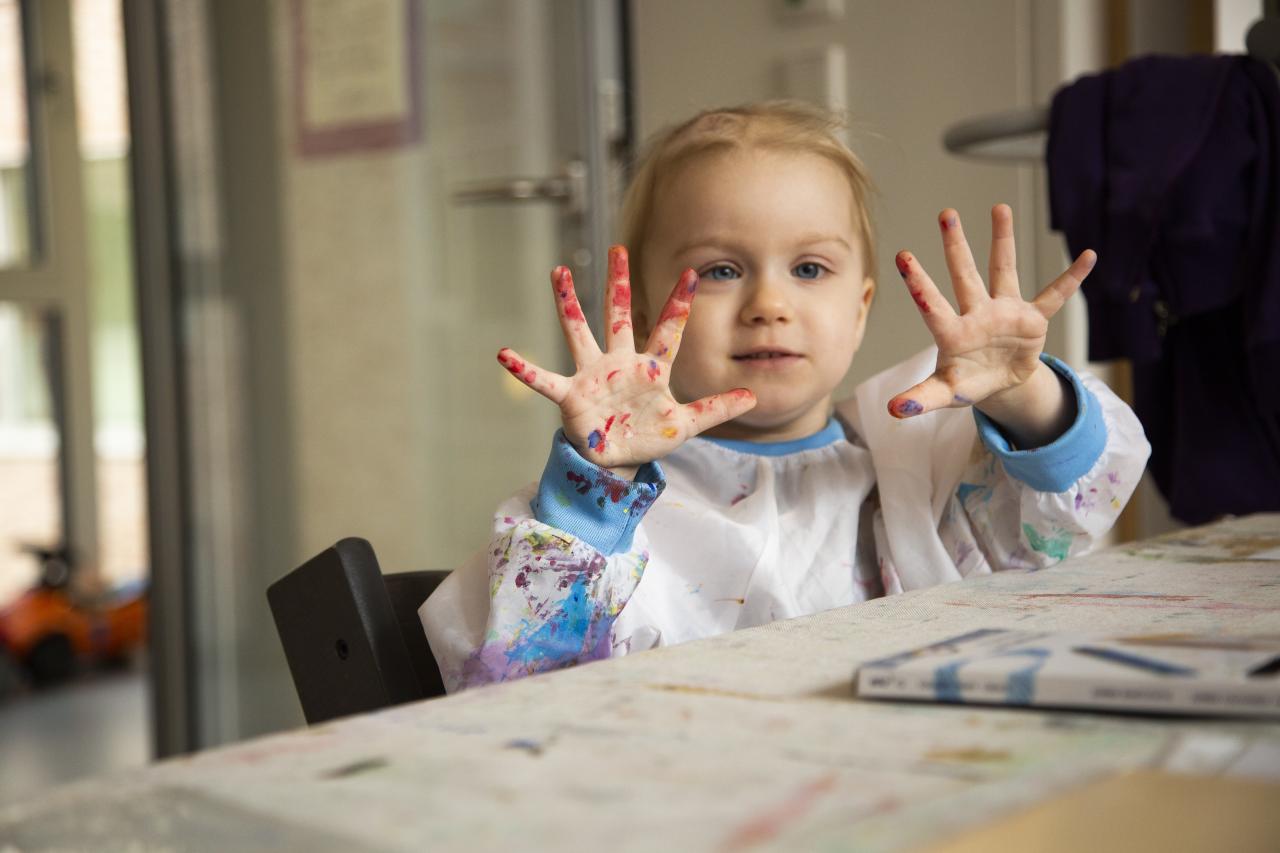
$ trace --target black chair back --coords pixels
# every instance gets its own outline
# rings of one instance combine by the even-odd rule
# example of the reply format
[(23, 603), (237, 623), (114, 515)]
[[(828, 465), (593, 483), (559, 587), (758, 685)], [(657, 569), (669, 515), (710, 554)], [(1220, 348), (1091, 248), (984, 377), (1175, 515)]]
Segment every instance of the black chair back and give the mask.
[(444, 694), (443, 684), (416, 611), (448, 573), (444, 571), (423, 571), (383, 575), (368, 541), (347, 537), (269, 586), (267, 596), (306, 720), (310, 725), (334, 718)]

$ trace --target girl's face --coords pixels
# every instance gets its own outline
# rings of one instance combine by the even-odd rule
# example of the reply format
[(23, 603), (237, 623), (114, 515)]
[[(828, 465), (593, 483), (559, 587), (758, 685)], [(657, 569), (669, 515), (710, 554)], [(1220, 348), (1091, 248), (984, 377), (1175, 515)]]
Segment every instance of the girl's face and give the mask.
[(698, 289), (672, 370), (671, 385), (676, 396), (686, 402), (741, 386), (753, 391), (759, 403), (752, 411), (707, 433), (719, 437), (781, 442), (821, 431), (831, 415), (831, 394), (848, 369), (861, 341), (874, 288), (873, 279), (862, 276), (863, 262), (849, 181), (838, 166), (818, 154), (749, 149), (695, 157), (659, 184), (652, 217), (653, 229), (643, 255), (643, 304), (636, 304), (637, 328), (650, 329), (683, 269), (694, 268), (700, 275)]

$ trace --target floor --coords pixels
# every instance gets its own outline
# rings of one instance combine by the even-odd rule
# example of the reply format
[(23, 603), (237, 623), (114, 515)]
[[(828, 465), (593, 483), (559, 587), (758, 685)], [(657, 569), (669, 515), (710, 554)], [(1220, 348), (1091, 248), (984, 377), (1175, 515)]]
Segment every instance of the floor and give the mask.
[(69, 684), (39, 692), (29, 692), (0, 703), (0, 804), (30, 797), (43, 788), (84, 777), (142, 765), (150, 761), (150, 717), (145, 667), (140, 663), (129, 669), (89, 674)]
[[(140, 661), (130, 669), (90, 673), (60, 687), (8, 696), (13, 683), (0, 671), (0, 700), (0, 804), (26, 797), (46, 787), (82, 777), (145, 764), (150, 760), (150, 721), (145, 664)], [(18, 549), (23, 542), (55, 542), (58, 528), (56, 470), (52, 459), (17, 459), (0, 457), (0, 604), (15, 597), (36, 578), (35, 562)], [(99, 460), (98, 475), (102, 560), (99, 566), (101, 580), (110, 586), (144, 576), (146, 560), (145, 470), (140, 460)]]

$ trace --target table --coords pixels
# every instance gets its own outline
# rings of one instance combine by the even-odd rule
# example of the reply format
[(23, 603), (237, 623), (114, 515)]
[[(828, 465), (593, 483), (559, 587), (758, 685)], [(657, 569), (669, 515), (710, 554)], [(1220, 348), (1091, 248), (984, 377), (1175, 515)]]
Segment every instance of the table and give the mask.
[(250, 741), (107, 778), (85, 780), (0, 810), (0, 849), (356, 850), (487, 849), (623, 850), (900, 849), (937, 841), (1121, 770), (1147, 767), (1192, 774), (1230, 772), (1280, 781), (1280, 722), (1148, 717), (858, 701), (851, 678), (860, 662), (980, 626), (1085, 630), (1280, 633), (1280, 560), (1249, 558), (1280, 546), (1280, 515), (1254, 515), (1097, 552), (1039, 572), (1008, 572), (886, 598), (811, 616)]

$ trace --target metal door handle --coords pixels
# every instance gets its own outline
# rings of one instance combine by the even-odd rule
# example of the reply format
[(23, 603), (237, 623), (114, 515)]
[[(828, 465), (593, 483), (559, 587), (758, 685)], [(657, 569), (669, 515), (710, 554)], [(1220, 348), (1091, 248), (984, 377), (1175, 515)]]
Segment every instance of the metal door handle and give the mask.
[(452, 198), (455, 202), (465, 204), (477, 204), (540, 201), (552, 201), (564, 204), (570, 214), (581, 214), (586, 211), (587, 191), (587, 175), (585, 163), (574, 159), (566, 164), (561, 174), (544, 178), (515, 177), (460, 185), (452, 193)]

